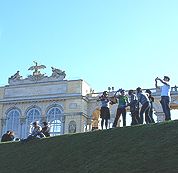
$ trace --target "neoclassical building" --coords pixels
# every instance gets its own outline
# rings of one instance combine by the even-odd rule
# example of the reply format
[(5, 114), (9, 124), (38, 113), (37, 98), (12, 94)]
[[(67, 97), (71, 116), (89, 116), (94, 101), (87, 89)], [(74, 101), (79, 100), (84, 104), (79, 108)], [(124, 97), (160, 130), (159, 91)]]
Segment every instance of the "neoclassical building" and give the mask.
[(44, 65), (38, 65), (35, 61), (35, 65), (29, 68), (28, 70), (33, 70), (33, 74), (23, 79), (23, 77), (19, 75), (19, 71), (9, 78), (8, 85), (4, 86), (0, 88), (0, 120), (1, 118), (0, 129), (1, 135), (8, 130), (14, 130), (16, 137), (22, 138), (26, 138), (29, 134), (31, 132), (32, 124), (35, 120), (40, 122), (46, 121), (50, 123), (51, 129), (51, 135), (58, 135), (62, 134), (80, 132), (84, 132), (91, 127), (86, 125), (89, 124), (88, 105), (88, 100), (86, 95), (90, 93), (91, 89), (89, 85), (84, 81), (80, 79), (78, 80), (64, 80), (65, 76), (66, 76), (65, 71), (62, 71), (53, 67), (51, 76), (46, 76), (40, 72), (41, 69), (46, 68)]
[[(81, 79), (77, 80), (65, 80), (66, 75), (64, 71), (51, 67), (51, 76), (45, 76), (45, 74), (41, 74), (40, 70), (47, 67), (43, 65), (38, 65), (37, 62), (33, 62), (36, 64), (28, 69), (33, 71), (32, 75), (30, 75), (25, 78), (21, 76), (19, 70), (7, 80), (9, 84), (0, 88), (0, 133), (1, 135), (8, 130), (12, 130), (15, 132), (15, 136), (19, 138), (26, 138), (31, 131), (32, 127), (32, 123), (35, 121), (39, 121), (39, 123), (46, 121), (50, 124), (52, 136), (65, 134), (72, 133), (77, 133), (89, 131), (91, 130), (92, 117), (98, 117), (99, 112), (100, 104), (97, 100), (100, 93), (94, 93), (89, 85), (85, 81)], [(159, 97), (160, 91), (153, 89), (153, 95), (156, 99), (154, 105), (155, 109), (155, 113), (157, 116), (157, 121), (163, 121), (164, 117), (161, 107), (159, 103)], [(178, 94), (177, 87), (172, 89), (172, 93), (173, 99), (172, 104), (176, 109), (178, 104), (177, 98)], [(113, 105), (110, 109), (111, 115), (110, 124), (112, 125), (116, 113), (117, 105)], [(113, 96), (114, 91), (109, 91), (110, 96)], [(118, 126), (120, 125), (118, 122)]]

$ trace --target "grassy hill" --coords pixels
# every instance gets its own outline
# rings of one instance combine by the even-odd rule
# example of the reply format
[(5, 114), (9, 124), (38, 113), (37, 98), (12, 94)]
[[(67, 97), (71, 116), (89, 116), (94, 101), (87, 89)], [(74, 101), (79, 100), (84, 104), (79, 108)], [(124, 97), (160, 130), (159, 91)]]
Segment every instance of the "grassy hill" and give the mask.
[(10, 143), (0, 143), (0, 173), (178, 173), (178, 121), (171, 121), (162, 123), (149, 125), (143, 125), (132, 127), (117, 128), (113, 129), (70, 135), (58, 136), (39, 140), (31, 141), (27, 143), (16, 142)]

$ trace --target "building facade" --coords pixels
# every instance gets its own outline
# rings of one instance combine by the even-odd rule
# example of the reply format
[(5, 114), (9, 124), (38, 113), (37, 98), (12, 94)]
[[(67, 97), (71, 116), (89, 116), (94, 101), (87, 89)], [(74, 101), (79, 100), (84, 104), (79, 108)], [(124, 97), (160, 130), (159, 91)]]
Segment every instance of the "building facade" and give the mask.
[(39, 70), (46, 67), (42, 65), (38, 65), (35, 61), (36, 65), (29, 68), (29, 70), (34, 70), (33, 74), (24, 79), (20, 76), (19, 71), (15, 74), (9, 78), (9, 85), (0, 88), (0, 120), (1, 118), (0, 129), (1, 135), (8, 130), (12, 130), (15, 132), (15, 136), (19, 138), (26, 138), (31, 131), (33, 122), (38, 120), (40, 124), (45, 121), (49, 123), (51, 128), (51, 136), (52, 136), (70, 133), (84, 132), (90, 129), (87, 125), (90, 118), (88, 114), (88, 100), (86, 96), (90, 93), (91, 89), (89, 85), (84, 81), (80, 79), (78, 80), (64, 80), (65, 76), (65, 72), (58, 69), (52, 68), (52, 73), (49, 77), (42, 74)]

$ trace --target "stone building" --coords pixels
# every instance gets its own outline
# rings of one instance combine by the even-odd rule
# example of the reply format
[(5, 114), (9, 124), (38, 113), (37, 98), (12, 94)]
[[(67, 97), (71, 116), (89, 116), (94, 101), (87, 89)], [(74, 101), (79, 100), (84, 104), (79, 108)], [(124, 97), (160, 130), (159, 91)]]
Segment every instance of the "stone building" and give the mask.
[(8, 130), (12, 130), (15, 132), (15, 136), (21, 138), (26, 138), (31, 131), (33, 122), (38, 120), (41, 124), (44, 120), (45, 121), (49, 122), (51, 129), (51, 136), (65, 134), (69, 133), (82, 132), (89, 130), (90, 118), (88, 112), (90, 112), (88, 109), (88, 103), (89, 101), (86, 96), (90, 93), (91, 89), (89, 85), (83, 80), (64, 80), (65, 76), (66, 76), (65, 71), (62, 71), (53, 67), (51, 76), (46, 76), (40, 72), (41, 69), (46, 68), (44, 65), (38, 65), (35, 61), (35, 66), (30, 67), (29, 70), (33, 70), (33, 74), (24, 79), (20, 76), (19, 71), (9, 78), (9, 85), (0, 88), (0, 120), (1, 118), (0, 129), (1, 135)]

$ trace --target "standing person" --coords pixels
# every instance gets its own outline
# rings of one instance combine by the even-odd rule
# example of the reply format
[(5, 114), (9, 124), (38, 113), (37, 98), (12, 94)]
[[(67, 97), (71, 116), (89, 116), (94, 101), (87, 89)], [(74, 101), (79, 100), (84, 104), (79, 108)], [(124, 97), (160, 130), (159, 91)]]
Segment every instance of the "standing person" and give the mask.
[(100, 117), (101, 119), (101, 127), (103, 131), (104, 120), (105, 122), (105, 127), (107, 130), (108, 126), (108, 120), (110, 119), (110, 115), (109, 104), (110, 100), (108, 98), (108, 92), (106, 91), (104, 91), (102, 95), (102, 96), (99, 97), (99, 101), (101, 101)]
[(143, 124), (143, 114), (145, 114), (145, 122), (147, 123), (151, 123), (151, 120), (149, 115), (150, 103), (149, 99), (147, 94), (142, 92), (142, 89), (139, 87), (136, 89), (137, 91), (138, 102), (141, 103), (142, 107), (141, 105), (140, 116), (140, 123)]
[(113, 127), (116, 127), (119, 119), (122, 113), (123, 125), (124, 126), (126, 126), (126, 109), (128, 102), (129, 104), (128, 99), (128, 97), (126, 95), (125, 90), (121, 89), (120, 88), (117, 92), (121, 93), (117, 96), (115, 96), (117, 99), (118, 106), (115, 119), (113, 125)]
[(139, 111), (139, 105), (137, 96), (134, 92), (133, 90), (129, 90), (128, 93), (130, 95), (130, 99), (128, 105), (129, 107), (130, 105), (130, 109), (132, 120), (131, 125), (135, 125), (140, 124)]
[[(168, 121), (166, 120), (171, 120), (170, 105), (170, 92), (171, 88), (169, 83), (170, 79), (168, 76), (164, 76), (164, 79), (163, 80), (157, 77), (155, 80), (155, 86), (156, 88), (160, 88), (161, 90), (161, 100), (160, 102), (162, 106), (163, 111), (165, 115), (165, 120)], [(157, 85), (157, 81), (159, 80), (163, 85), (162, 87), (161, 85), (161, 87)]]
[[(145, 92), (148, 93), (148, 97), (150, 101), (150, 107), (149, 114), (151, 121), (151, 123), (155, 123), (154, 119), (153, 118), (153, 108), (154, 96), (153, 98), (151, 90), (147, 89), (146, 90)], [(147, 120), (146, 119), (146, 121), (147, 121)]]
[(43, 126), (41, 132), (46, 136), (44, 137), (49, 137), (50, 135), (50, 128), (47, 122), (43, 122)]

